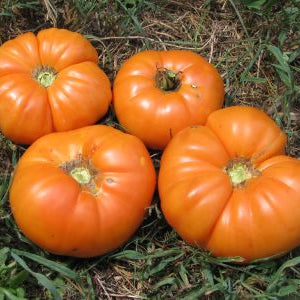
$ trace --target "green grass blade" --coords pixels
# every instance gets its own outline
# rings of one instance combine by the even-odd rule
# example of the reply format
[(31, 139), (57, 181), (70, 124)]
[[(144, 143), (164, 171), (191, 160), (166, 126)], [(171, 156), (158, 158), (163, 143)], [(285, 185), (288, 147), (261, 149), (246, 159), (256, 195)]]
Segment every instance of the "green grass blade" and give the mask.
[(200, 299), (201, 296), (204, 295), (207, 289), (206, 286), (200, 286), (193, 289), (189, 292), (184, 295), (184, 296), (179, 299), (183, 300), (193, 300)]
[(300, 48), (297, 49), (293, 52), (290, 54), (289, 58), (288, 63), (292, 63), (293, 62), (300, 57)]
[(67, 277), (76, 281), (79, 281), (79, 275), (75, 272), (63, 265), (47, 259), (37, 255), (27, 252), (15, 249), (14, 248), (11, 252), (18, 255), (18, 256), (22, 256), (30, 259), (49, 268), (50, 269), (59, 273)]
[(87, 295), (89, 295), (89, 299), (96, 299), (95, 291), (94, 289), (92, 280), (90, 275), (88, 273), (86, 276), (86, 282), (87, 280), (89, 294)]
[(22, 270), (22, 271), (13, 276), (9, 281), (9, 285), (10, 287), (15, 289), (22, 285), (24, 281), (28, 278), (29, 273), (25, 270)]
[(248, 31), (245, 25), (242, 17), (238, 9), (235, 4), (234, 0), (229, 0), (229, 1), (231, 4), (233, 8), (237, 15), (240, 22), (247, 37), (248, 38), (250, 38)]
[(273, 45), (267, 45), (267, 49), (273, 54), (279, 63), (284, 69), (287, 73), (290, 70), (288, 65), (284, 58), (283, 54), (279, 48)]
[(249, 8), (255, 9), (258, 10), (265, 4), (266, 0), (241, 0), (242, 3)]
[(282, 274), (285, 270), (289, 268), (294, 267), (300, 264), (300, 256), (299, 256), (297, 257), (296, 257), (287, 261), (282, 265), (281, 266), (273, 276), (272, 276), (273, 278), (268, 287), (267, 286), (267, 291), (269, 292), (273, 291), (276, 286), (276, 285), (281, 278), (282, 278)]
[(155, 266), (153, 267), (149, 267), (143, 274), (143, 279), (147, 279), (155, 274), (159, 273), (160, 272), (166, 268), (169, 264), (175, 261), (184, 255), (184, 253), (183, 253), (176, 256), (163, 259), (162, 261)]
[(8, 257), (10, 249), (6, 247), (5, 247), (1, 249), (0, 250), (0, 267), (4, 265)]
[(143, 254), (137, 251), (131, 250), (127, 250), (111, 255), (110, 258), (119, 259), (129, 259), (136, 260), (143, 259), (146, 257)]
[(9, 289), (4, 288), (0, 287), (0, 299), (17, 300), (25, 300), (27, 299), (19, 296), (17, 296), (13, 295)]
[(157, 289), (163, 286), (168, 285), (172, 285), (176, 283), (176, 279), (173, 277), (167, 277), (169, 278), (165, 278), (161, 280), (155, 284), (154, 289)]
[(51, 292), (52, 295), (55, 300), (60, 300), (62, 299), (60, 295), (52, 281), (42, 274), (35, 272), (31, 270), (23, 259), (15, 253), (11, 252), (11, 255), (12, 257), (20, 266), (34, 277), (35, 277), (39, 284), (41, 285)]
[[(145, 36), (145, 34), (143, 29), (138, 19), (133, 13), (129, 11), (125, 5), (124, 5), (122, 1), (118, 0), (116, 0), (117, 2), (120, 6), (128, 15), (131, 19), (137, 31), (141, 33), (144, 38)], [(147, 50), (150, 46), (148, 40), (145, 40), (145, 44), (147, 48)]]
[(260, 54), (263, 49), (263, 47), (261, 44), (253, 57), (245, 69), (242, 73), (240, 77), (241, 79), (241, 81), (245, 81), (245, 79), (247, 75), (253, 66), (254, 64), (257, 60)]

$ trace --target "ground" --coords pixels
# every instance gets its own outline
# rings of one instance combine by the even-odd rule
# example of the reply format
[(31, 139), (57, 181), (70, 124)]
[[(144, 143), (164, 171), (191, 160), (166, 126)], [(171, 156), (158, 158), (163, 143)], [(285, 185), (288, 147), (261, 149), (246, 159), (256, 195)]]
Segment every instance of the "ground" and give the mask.
[[(54, 0), (33, 1), (17, 0), (1, 0), (0, 5), (0, 44), (26, 31), (37, 32), (41, 29), (55, 26), (79, 32), (85, 35), (96, 48), (99, 54), (99, 64), (112, 81), (123, 62), (133, 54), (143, 49), (189, 49), (201, 54), (217, 67), (226, 85), (226, 106), (238, 104), (256, 106), (269, 114), (288, 135), (287, 154), (300, 158), (300, 80), (299, 39), (300, 19), (299, 0), (281, 1), (277, 0), (201, 0), (195, 1), (157, 0), (153, 1), (141, 0), (72, 0), (68, 1)], [(300, 299), (300, 248), (295, 250), (278, 259), (245, 265), (233, 263), (236, 259), (214, 258), (204, 251), (195, 249), (185, 244), (166, 223), (160, 211), (157, 194), (139, 231), (124, 247), (103, 257), (86, 260), (61, 257), (48, 254), (30, 243), (18, 230), (11, 215), (8, 203), (8, 191), (14, 168), (19, 158), (26, 149), (0, 137), (0, 299), (42, 298), (87, 299), (175, 299), (254, 299)], [(112, 109), (102, 123), (116, 124)], [(158, 168), (161, 152), (151, 152), (154, 163)]]

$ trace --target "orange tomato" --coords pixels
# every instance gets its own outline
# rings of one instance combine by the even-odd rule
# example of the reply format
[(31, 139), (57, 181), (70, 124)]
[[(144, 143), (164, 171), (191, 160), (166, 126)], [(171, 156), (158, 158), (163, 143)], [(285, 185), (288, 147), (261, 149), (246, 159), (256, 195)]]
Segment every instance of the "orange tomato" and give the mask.
[(56, 254), (80, 257), (90, 257), (100, 255), (113, 250), (125, 243), (141, 223), (145, 214), (146, 208), (150, 205), (155, 187), (156, 179), (155, 171), (150, 157), (143, 143), (137, 138), (107, 126), (101, 125), (96, 125), (67, 132), (50, 134), (39, 139), (31, 145), (19, 161), (10, 191), (10, 204), (16, 222), (21, 231), (33, 242), (48, 251)]
[(224, 88), (221, 77), (213, 66), (200, 56), (195, 53), (188, 51), (174, 50), (170, 51), (143, 51), (133, 56), (122, 66), (115, 79), (113, 91), (113, 102), (117, 118), (121, 124), (128, 132), (137, 136), (149, 147), (155, 149), (163, 149), (175, 133), (190, 125), (199, 124), (204, 124), (209, 114), (215, 110), (221, 108), (224, 97)]
[(197, 126), (186, 128), (176, 135), (169, 144), (162, 156), (159, 177), (159, 191), (163, 213), (170, 224), (186, 242), (192, 245), (205, 248), (217, 256), (241, 256), (247, 261), (285, 253), (300, 244), (300, 161), (284, 155), (286, 140), (286, 136), (266, 114), (254, 108), (248, 107), (230, 107), (212, 113), (208, 118), (206, 126)]
[(98, 56), (93, 46), (80, 34), (62, 29), (51, 28), (39, 32), (37, 36), (30, 32), (23, 34), (12, 40), (6, 42), (0, 48), (0, 128), (5, 136), (17, 143), (30, 144), (38, 138), (51, 132), (58, 131), (65, 131), (93, 124), (107, 112), (112, 97), (109, 80), (105, 74), (97, 65)]

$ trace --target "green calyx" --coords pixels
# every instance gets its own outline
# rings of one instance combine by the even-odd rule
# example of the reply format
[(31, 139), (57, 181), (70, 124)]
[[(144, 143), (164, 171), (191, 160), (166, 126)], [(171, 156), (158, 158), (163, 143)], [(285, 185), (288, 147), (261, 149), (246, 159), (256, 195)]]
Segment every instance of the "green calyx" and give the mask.
[(70, 174), (79, 184), (84, 185), (88, 184), (90, 181), (92, 177), (88, 169), (87, 169), (83, 167), (76, 167), (70, 171)]
[(230, 178), (231, 182), (234, 187), (240, 186), (242, 185), (252, 178), (257, 176), (261, 173), (259, 171), (255, 169), (250, 161), (243, 159), (239, 159), (241, 160), (234, 160), (228, 163), (225, 169), (225, 171)]
[(175, 91), (180, 87), (181, 83), (180, 78), (181, 72), (176, 73), (170, 70), (166, 69), (158, 69), (155, 80), (158, 88), (164, 91)]
[(54, 81), (56, 77), (55, 74), (48, 72), (42, 72), (44, 73), (40, 73), (38, 77), (38, 82), (43, 86), (46, 88), (47, 88), (52, 85), (52, 84)]
[(90, 160), (83, 158), (82, 155), (78, 155), (78, 157), (72, 160), (63, 163), (58, 167), (61, 169), (69, 176), (70, 176), (80, 185), (81, 189), (90, 193), (94, 196), (97, 196), (99, 193), (99, 188), (96, 182), (97, 177), (99, 172), (98, 170), (94, 168)]
[(33, 72), (33, 76), (38, 83), (44, 87), (47, 88), (51, 86), (55, 80), (57, 76), (57, 75), (56, 71), (52, 68), (48, 66), (38, 66)]
[(252, 176), (247, 167), (241, 163), (237, 163), (239, 164), (235, 164), (231, 169), (230, 168), (227, 172), (230, 178), (232, 183), (235, 185), (242, 184), (240, 183), (244, 182), (252, 177)]

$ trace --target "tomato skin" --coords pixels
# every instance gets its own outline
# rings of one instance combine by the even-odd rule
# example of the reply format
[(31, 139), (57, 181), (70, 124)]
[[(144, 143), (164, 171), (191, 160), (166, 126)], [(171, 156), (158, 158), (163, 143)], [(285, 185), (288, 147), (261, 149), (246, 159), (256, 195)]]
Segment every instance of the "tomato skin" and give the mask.
[[(144, 51), (135, 55), (125, 62), (119, 71), (114, 81), (113, 94), (113, 102), (117, 117), (119, 121), (128, 132), (137, 136), (150, 148), (157, 149), (164, 149), (172, 136), (185, 127), (196, 124), (204, 124), (209, 114), (215, 110), (221, 108), (224, 98), (224, 88), (222, 80), (216, 69), (204, 59), (200, 56), (190, 51), (172, 50), (170, 51)], [(158, 69), (167, 69), (175, 73), (180, 73), (181, 84), (177, 90), (171, 91), (164, 91), (157, 87), (157, 84), (155, 79)]]
[[(107, 112), (112, 97), (109, 79), (101, 69), (97, 66), (98, 56), (94, 47), (80, 34), (63, 29), (50, 28), (39, 32), (36, 36), (30, 31), (4, 43), (0, 48), (0, 128), (4, 135), (17, 143), (24, 144), (30, 144), (38, 138), (52, 132), (70, 130), (93, 124)], [(56, 78), (50, 86), (46, 87), (38, 82), (35, 76), (41, 66), (49, 68), (55, 72)]]
[[(154, 167), (150, 157), (143, 143), (137, 138), (104, 125), (96, 125), (67, 132), (50, 134), (39, 139), (29, 147), (18, 163), (10, 192), (10, 203), (14, 218), (21, 231), (33, 242), (42, 248), (52, 253), (80, 257), (91, 257), (101, 255), (115, 249), (125, 243), (131, 236), (142, 222), (147, 207), (151, 204), (156, 182), (156, 177)], [(85, 185), (81, 185), (62, 167), (67, 162), (72, 162), (70, 166), (79, 160), (85, 166), (90, 163), (93, 169), (95, 185), (93, 189)]]
[[(268, 116), (257, 109), (249, 107), (230, 107), (212, 113), (208, 118), (206, 125), (186, 128), (177, 134), (171, 141), (165, 150), (162, 157), (158, 183), (162, 210), (168, 222), (186, 242), (192, 245), (204, 248), (216, 255), (225, 257), (240, 256), (247, 262), (257, 259), (282, 254), (294, 248), (300, 244), (300, 161), (296, 159), (283, 155), (286, 142), (286, 136)], [(247, 159), (259, 173), (241, 185), (234, 186), (226, 172), (225, 168), (228, 163), (238, 159)]]

